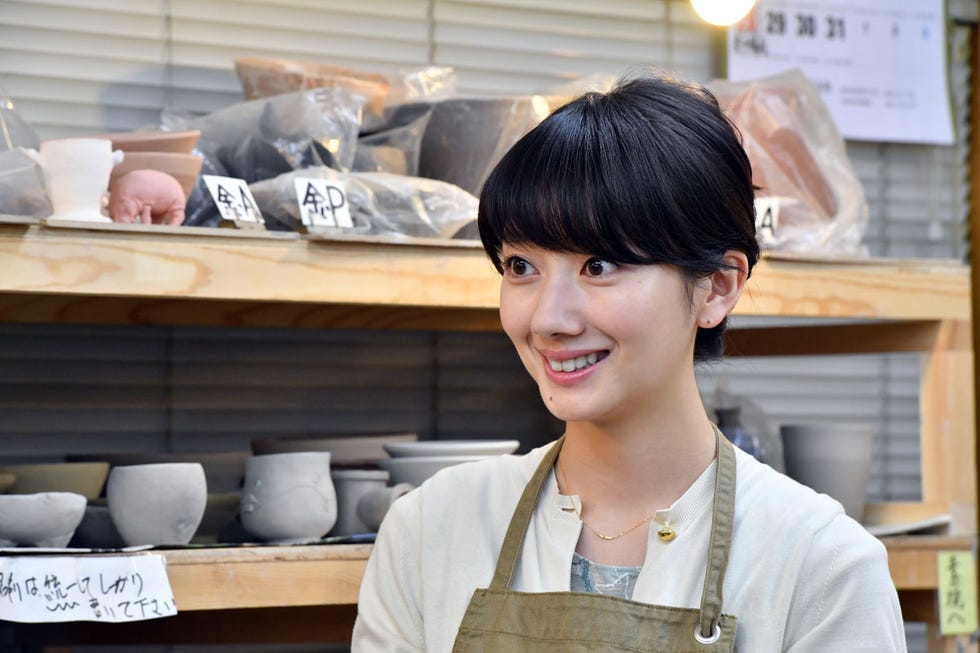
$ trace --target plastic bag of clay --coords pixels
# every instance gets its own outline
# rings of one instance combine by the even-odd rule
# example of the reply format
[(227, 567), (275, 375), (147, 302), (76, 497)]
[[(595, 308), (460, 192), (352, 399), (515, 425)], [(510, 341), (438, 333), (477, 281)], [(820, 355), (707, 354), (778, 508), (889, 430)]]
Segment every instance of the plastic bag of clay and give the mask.
[(434, 108), (431, 103), (416, 102), (388, 107), (383, 112), (383, 124), (374, 132), (362, 132), (358, 139), (357, 149), (351, 170), (359, 172), (382, 172), (410, 176), (418, 176), (422, 140)]
[(235, 104), (200, 117), (194, 117), (180, 111), (165, 109), (162, 115), (163, 128), (173, 131), (195, 129), (201, 132), (195, 151), (226, 169), (230, 175), (251, 182), (273, 177), (284, 172), (313, 165), (324, 165), (347, 170), (353, 161), (364, 98), (341, 88), (320, 88)]
[(342, 88), (320, 88), (236, 104), (201, 117), (195, 117), (176, 110), (165, 109), (162, 115), (162, 127), (172, 131), (196, 129), (202, 132), (194, 151), (203, 157), (201, 174), (188, 198), (184, 224), (191, 226), (217, 226), (220, 216), (204, 182), (203, 175), (218, 175), (240, 178), (250, 183), (272, 178), (292, 170), (321, 164), (345, 170), (353, 163), (360, 126), (360, 113), (364, 99)]
[(504, 153), (526, 133), (548, 115), (550, 107), (544, 96), (523, 96), (490, 98), (472, 97), (450, 98), (436, 102), (422, 141), (418, 175), (452, 183), (477, 196), (486, 178)]
[(342, 173), (326, 167), (315, 167), (283, 174), (275, 179), (252, 184), (250, 188), (269, 229), (298, 231), (304, 229), (295, 183), (296, 178), (325, 179), (339, 185), (345, 190), (347, 202), (353, 224), (352, 228), (337, 229), (339, 233), (369, 235), (402, 235), (406, 236), (451, 238), (462, 228), (476, 219), (477, 199), (463, 190), (450, 184), (434, 180), (381, 173)]
[(708, 85), (729, 117), (739, 129), (753, 169), (753, 180), (758, 189), (756, 202), (759, 243), (766, 249), (830, 256), (863, 254), (861, 242), (868, 223), (868, 209), (864, 190), (847, 156), (844, 142), (818, 90), (801, 72), (795, 70), (754, 81), (737, 83), (714, 81)]
[(15, 107), (13, 101), (9, 98), (4, 90), (0, 88), (0, 150), (12, 150), (18, 147), (38, 149), (40, 145), (40, 138), (31, 126), (21, 115)]
[(39, 218), (51, 215), (52, 207), (45, 189), (42, 172), (35, 160), (25, 152), (24, 148), (20, 147), (0, 152), (0, 214), (6, 214)]
[(385, 107), (396, 105), (423, 98), (442, 98), (454, 95), (456, 91), (456, 78), (453, 68), (434, 66), (393, 75), (317, 62), (251, 57), (235, 58), (235, 65), (246, 99), (262, 98), (307, 89), (324, 87), (345, 88), (366, 98), (363, 122), (368, 131), (377, 131), (382, 120)]

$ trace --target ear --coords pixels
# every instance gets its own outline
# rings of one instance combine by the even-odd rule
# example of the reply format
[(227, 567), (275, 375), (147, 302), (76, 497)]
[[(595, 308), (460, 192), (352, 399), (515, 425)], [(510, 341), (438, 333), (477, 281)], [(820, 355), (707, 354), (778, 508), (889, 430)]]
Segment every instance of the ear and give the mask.
[(726, 267), (713, 273), (709, 278), (710, 284), (707, 295), (698, 312), (698, 325), (703, 328), (711, 328), (720, 324), (736, 305), (748, 276), (748, 261), (746, 256), (743, 252), (736, 250), (727, 250), (723, 256), (723, 262)]

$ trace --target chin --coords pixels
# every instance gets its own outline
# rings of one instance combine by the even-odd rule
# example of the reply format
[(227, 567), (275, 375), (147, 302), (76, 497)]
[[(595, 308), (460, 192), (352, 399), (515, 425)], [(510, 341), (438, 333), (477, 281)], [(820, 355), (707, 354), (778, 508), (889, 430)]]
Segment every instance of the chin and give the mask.
[(549, 412), (556, 418), (564, 422), (582, 422), (593, 421), (601, 416), (581, 402), (577, 402), (570, 398), (561, 398), (554, 401), (549, 401), (546, 394), (542, 394), (542, 399)]

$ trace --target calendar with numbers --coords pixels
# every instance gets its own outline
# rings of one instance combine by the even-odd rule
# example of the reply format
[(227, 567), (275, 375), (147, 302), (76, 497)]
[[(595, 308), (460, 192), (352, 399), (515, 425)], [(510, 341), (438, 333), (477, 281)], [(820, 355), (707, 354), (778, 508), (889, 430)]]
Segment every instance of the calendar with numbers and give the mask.
[(747, 17), (727, 30), (728, 80), (745, 81), (799, 67), (818, 88), (844, 138), (888, 142), (952, 144), (954, 135), (947, 69), (947, 36), (943, 0), (760, 0)]

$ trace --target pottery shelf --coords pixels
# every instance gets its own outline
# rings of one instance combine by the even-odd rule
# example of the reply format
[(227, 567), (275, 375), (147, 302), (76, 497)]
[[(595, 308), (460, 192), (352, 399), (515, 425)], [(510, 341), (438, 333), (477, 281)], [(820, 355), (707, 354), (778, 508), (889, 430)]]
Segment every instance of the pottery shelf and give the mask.
[[(449, 330), (500, 330), (497, 312), (498, 276), (477, 244), (449, 241), (313, 236), (209, 229), (51, 223), (32, 224), (0, 219), (0, 321), (208, 326)], [(948, 535), (885, 539), (906, 612), (934, 622), (936, 552), (971, 548), (976, 543), (976, 453), (970, 269), (960, 263), (928, 260), (860, 259), (814, 260), (789, 256), (767, 256), (760, 262), (737, 309), (727, 348), (731, 355), (781, 355), (920, 352), (922, 361), (920, 391), (922, 502), (872, 505), (868, 512), (880, 523), (911, 523), (945, 514), (951, 517)], [(369, 547), (298, 547), (166, 552), (179, 609), (187, 614), (271, 610), (284, 606), (305, 606), (310, 610), (340, 610), (340, 620), (352, 618), (357, 585)], [(322, 621), (321, 615), (300, 611), (288, 619)]]

